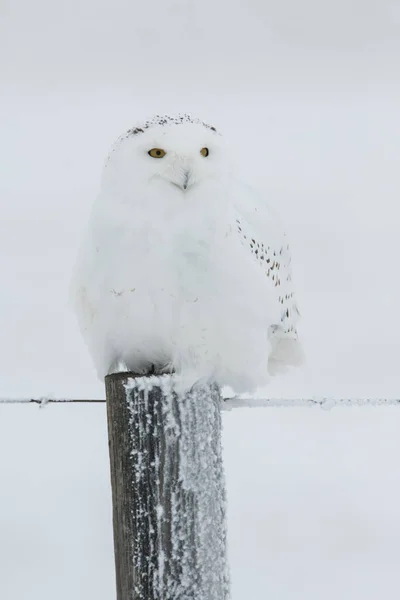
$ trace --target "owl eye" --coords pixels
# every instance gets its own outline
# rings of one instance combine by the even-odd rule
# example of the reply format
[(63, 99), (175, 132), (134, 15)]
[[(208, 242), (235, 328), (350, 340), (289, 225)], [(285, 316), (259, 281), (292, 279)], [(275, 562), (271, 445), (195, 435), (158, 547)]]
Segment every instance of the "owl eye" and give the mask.
[(200, 152), (202, 156), (207, 157), (209, 155), (209, 151), (207, 147), (203, 147), (205, 148), (202, 148)]
[(166, 152), (162, 149), (158, 148), (154, 148), (150, 150), (149, 151), (148, 153), (151, 157), (156, 158), (163, 158), (166, 154)]

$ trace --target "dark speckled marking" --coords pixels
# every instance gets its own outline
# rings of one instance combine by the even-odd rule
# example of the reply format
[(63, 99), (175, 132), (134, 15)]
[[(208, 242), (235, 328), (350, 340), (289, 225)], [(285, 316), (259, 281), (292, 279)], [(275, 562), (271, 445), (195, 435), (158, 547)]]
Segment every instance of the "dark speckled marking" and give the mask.
[(122, 135), (120, 139), (125, 139), (133, 135), (137, 135), (154, 126), (177, 125), (186, 123), (199, 124), (214, 132), (217, 132), (216, 128), (195, 117), (188, 114), (183, 114), (181, 115), (171, 116), (167, 115), (161, 116), (162, 115), (157, 115), (139, 126), (129, 129), (126, 133)]

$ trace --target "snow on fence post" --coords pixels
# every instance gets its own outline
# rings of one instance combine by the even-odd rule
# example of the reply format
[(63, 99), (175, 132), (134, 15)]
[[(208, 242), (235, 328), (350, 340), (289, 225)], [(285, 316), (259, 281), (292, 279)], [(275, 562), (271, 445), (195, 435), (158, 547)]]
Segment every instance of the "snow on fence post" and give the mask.
[(229, 577), (226, 552), (225, 489), (221, 447), (221, 401), (218, 388), (208, 385), (198, 385), (184, 395), (179, 394), (175, 388), (174, 377), (169, 375), (142, 377), (128, 372), (106, 376), (106, 389), (113, 509), (114, 540), (117, 590), (117, 600), (227, 600), (229, 596)]

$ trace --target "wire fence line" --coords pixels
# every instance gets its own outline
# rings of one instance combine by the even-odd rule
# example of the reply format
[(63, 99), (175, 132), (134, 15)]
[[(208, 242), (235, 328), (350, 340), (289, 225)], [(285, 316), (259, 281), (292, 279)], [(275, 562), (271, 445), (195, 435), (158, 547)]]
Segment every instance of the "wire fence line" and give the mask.
[(38, 398), (0, 398), (0, 405), (5, 404), (32, 404), (45, 405), (49, 404), (84, 403), (104, 403), (107, 401), (104, 399), (86, 399), (64, 398), (40, 397)]
[[(346, 397), (317, 397), (289, 398), (254, 398), (238, 397), (224, 398), (223, 405), (223, 409), (230, 410), (235, 408), (290, 407), (309, 407), (318, 406), (327, 410), (336, 407), (346, 406), (350, 407), (359, 406), (391, 406), (400, 405), (400, 398), (386, 398)], [(0, 405), (21, 404), (35, 404), (41, 406), (45, 406), (49, 404), (75, 404), (90, 403), (97, 404), (106, 402), (106, 399), (88, 399), (64, 398), (38, 397), (40, 398), (0, 398)]]
[(41, 405), (52, 404), (97, 404), (106, 403), (105, 399), (95, 398), (92, 399), (88, 398), (50, 398), (42, 397), (40, 398), (0, 398), (0, 404), (37, 404)]
[(248, 398), (249, 399), (237, 397), (227, 399), (225, 403), (228, 410), (232, 408), (243, 407), (253, 408), (268, 407), (311, 407), (316, 406), (328, 410), (332, 408), (345, 406), (349, 407), (360, 406), (389, 406), (400, 405), (400, 398), (385, 398), (347, 397), (319, 397), (290, 398), (270, 398), (266, 399)]

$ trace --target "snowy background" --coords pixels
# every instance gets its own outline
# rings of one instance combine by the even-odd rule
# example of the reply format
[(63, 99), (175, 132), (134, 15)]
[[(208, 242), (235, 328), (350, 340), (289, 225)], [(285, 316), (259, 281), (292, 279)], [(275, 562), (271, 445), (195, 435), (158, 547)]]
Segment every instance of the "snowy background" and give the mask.
[[(399, 171), (400, 149), (400, 4), (394, 0), (311, 0), (185, 1), (71, 0), (65, 3), (42, 0), (0, 0), (0, 281), (0, 396), (103, 397), (105, 391), (96, 377), (67, 302), (68, 285), (76, 251), (98, 184), (102, 163), (114, 138), (137, 121), (156, 112), (188, 111), (216, 125), (230, 141), (240, 171), (246, 179), (262, 186), (285, 220), (292, 241), (295, 274), (303, 316), (301, 331), (309, 360), (305, 368), (275, 380), (263, 395), (294, 397), (316, 394), (400, 397)], [(400, 522), (400, 407), (335, 409), (238, 409), (224, 415), (224, 447), (229, 499), (229, 537), (233, 600), (370, 600), (399, 598)], [(48, 406), (0, 406), (0, 598), (7, 600), (112, 600), (115, 596), (105, 405)]]

